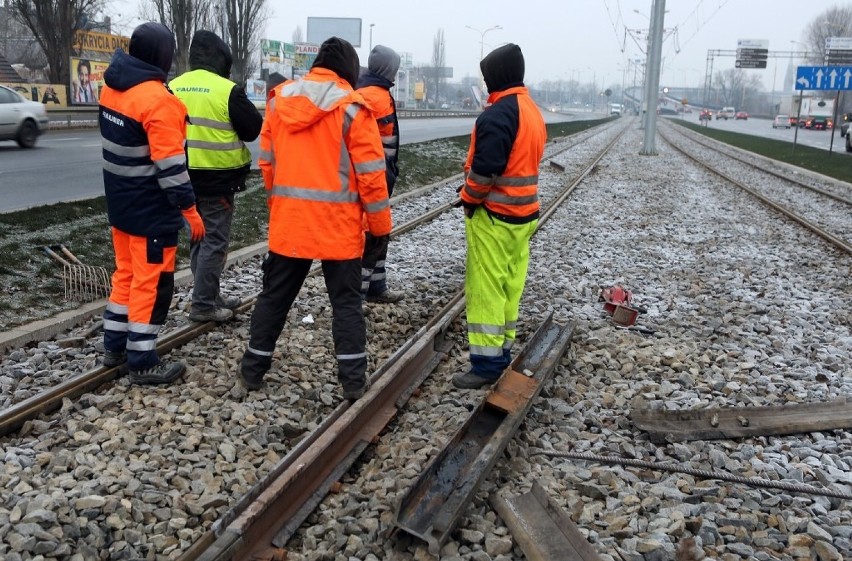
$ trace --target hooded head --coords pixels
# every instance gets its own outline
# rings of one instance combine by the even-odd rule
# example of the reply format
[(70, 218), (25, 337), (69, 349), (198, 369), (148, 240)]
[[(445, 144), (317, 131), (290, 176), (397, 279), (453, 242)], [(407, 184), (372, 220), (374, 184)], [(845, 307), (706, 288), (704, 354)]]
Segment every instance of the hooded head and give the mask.
[(162, 70), (164, 74), (168, 74), (172, 64), (175, 50), (175, 39), (173, 34), (164, 24), (153, 22), (147, 22), (137, 27), (133, 32), (130, 40), (128, 52), (131, 56), (156, 67)]
[(491, 51), (480, 63), (480, 68), (489, 93), (505, 90), (511, 87), (523, 86), (525, 67), (524, 59), (520, 47), (515, 44), (509, 43)]
[(376, 45), (372, 50), (368, 59), (368, 68), (372, 73), (385, 79), (394, 84), (400, 64), (400, 56), (391, 48), (381, 45)]
[(229, 79), (232, 65), (232, 55), (229, 47), (221, 38), (211, 31), (199, 30), (194, 34), (189, 51), (189, 62), (191, 70), (204, 69)]
[(355, 89), (358, 80), (360, 65), (357, 53), (352, 45), (345, 40), (337, 37), (331, 37), (322, 43), (312, 67), (324, 68), (333, 71), (340, 77), (345, 80)]

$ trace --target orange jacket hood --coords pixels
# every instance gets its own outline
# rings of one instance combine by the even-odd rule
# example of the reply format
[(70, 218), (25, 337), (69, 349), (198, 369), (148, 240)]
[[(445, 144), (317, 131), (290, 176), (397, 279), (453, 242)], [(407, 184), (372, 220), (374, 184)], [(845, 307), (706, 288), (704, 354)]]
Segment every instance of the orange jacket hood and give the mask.
[(289, 81), (281, 86), (282, 96), (274, 97), (275, 105), (274, 111), (286, 128), (294, 132), (306, 129), (319, 121), (342, 105), (354, 102), (366, 104), (360, 93), (354, 91), (349, 83), (330, 70), (323, 68), (314, 68), (300, 80)]

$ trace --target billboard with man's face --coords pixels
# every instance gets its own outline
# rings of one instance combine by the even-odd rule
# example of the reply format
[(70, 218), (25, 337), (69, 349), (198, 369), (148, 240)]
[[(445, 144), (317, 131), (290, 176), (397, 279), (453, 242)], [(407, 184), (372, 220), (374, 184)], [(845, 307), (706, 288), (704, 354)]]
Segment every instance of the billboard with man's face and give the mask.
[(74, 105), (98, 105), (100, 88), (103, 86), (103, 76), (110, 62), (92, 60), (84, 58), (71, 57), (70, 62), (71, 73), (70, 94), (70, 102)]

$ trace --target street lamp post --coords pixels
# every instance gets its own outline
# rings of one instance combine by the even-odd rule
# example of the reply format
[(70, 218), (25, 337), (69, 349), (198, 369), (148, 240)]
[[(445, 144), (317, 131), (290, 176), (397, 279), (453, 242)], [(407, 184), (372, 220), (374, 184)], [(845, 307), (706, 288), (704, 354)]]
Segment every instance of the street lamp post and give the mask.
[[(474, 31), (480, 34), (480, 52), (479, 61), (483, 60), (484, 54), (484, 36), (489, 32), (495, 30), (499, 30), (503, 29), (501, 25), (498, 24), (484, 30), (480, 30), (471, 26), (467, 25), (465, 27)], [(482, 79), (481, 84), (481, 89), (484, 84), (484, 79), (480, 70), (480, 74)]]
[(376, 25), (372, 22), (369, 26), (369, 52), (373, 51), (372, 50), (373, 36), (373, 27)]

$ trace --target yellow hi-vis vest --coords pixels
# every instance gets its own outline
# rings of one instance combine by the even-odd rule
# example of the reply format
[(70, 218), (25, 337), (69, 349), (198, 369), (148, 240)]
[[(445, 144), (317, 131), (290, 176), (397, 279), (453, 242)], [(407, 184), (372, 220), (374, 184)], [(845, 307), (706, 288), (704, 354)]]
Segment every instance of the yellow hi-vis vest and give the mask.
[(184, 73), (170, 82), (170, 89), (183, 102), (187, 109), (189, 120), (187, 127), (187, 162), (189, 169), (219, 170), (240, 168), (251, 162), (251, 153), (239, 138), (230, 121), (228, 105), (230, 93), (235, 83), (210, 71), (199, 69)]

